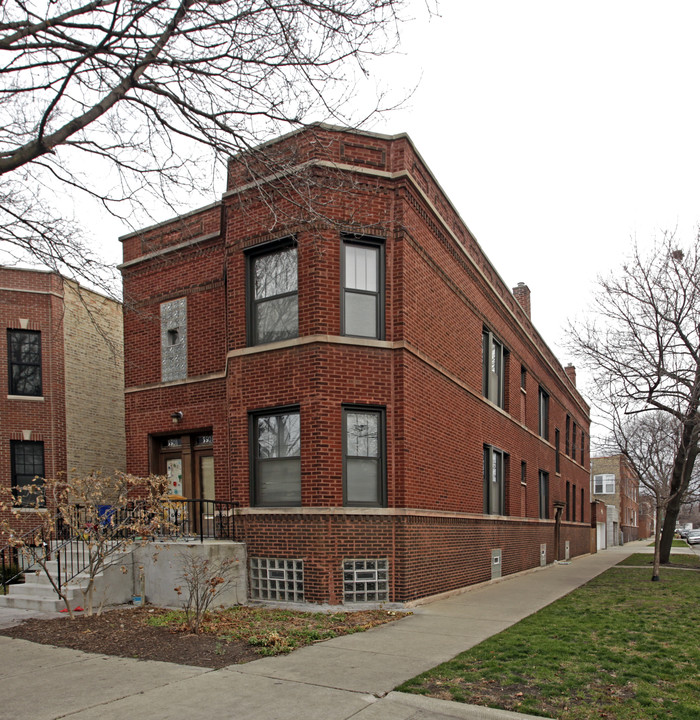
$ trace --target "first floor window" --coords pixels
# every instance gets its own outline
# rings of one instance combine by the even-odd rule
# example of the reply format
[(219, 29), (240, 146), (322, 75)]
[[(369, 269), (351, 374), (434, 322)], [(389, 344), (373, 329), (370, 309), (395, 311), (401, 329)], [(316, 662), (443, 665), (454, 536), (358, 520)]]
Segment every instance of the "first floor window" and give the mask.
[(505, 515), (505, 453), (497, 449), (490, 446), (484, 446), (484, 512), (488, 514)]
[(44, 466), (44, 443), (39, 441), (11, 441), (11, 466), (12, 472), (11, 476), (12, 492), (17, 503), (23, 507), (34, 507), (44, 504), (43, 488)]
[(255, 506), (301, 506), (300, 416), (297, 409), (266, 413), (257, 413), (251, 416), (252, 476), (252, 501)]
[(539, 516), (541, 519), (545, 519), (549, 518), (549, 475), (546, 471), (539, 470)]
[(386, 504), (386, 494), (384, 450), (384, 410), (361, 407), (346, 407), (343, 412), (344, 482), (344, 504), (348, 506), (382, 506)]
[(42, 396), (41, 358), (41, 335), (39, 331), (19, 330), (8, 330), (9, 390), (9, 395), (32, 396)]

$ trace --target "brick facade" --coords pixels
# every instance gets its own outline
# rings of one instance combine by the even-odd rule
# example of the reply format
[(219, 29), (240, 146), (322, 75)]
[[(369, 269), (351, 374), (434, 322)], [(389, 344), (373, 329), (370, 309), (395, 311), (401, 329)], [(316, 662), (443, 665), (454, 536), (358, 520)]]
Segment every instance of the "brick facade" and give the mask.
[[(389, 558), (389, 600), (408, 601), (491, 578), (491, 549), (502, 549), (502, 572), (511, 573), (540, 564), (540, 545), (546, 545), (547, 561), (564, 557), (566, 541), (572, 555), (589, 552), (590, 516), (588, 469), (589, 410), (567, 374), (536, 331), (529, 316), (529, 291), (515, 300), (405, 135), (389, 137), (321, 126), (284, 137), (229, 167), (228, 187), (219, 203), (122, 238), (124, 251), (126, 415), (129, 471), (139, 474), (165, 470), (169, 436), (183, 446), (183, 491), (198, 492), (199, 458), (212, 454), (217, 498), (240, 504), (238, 529), (251, 557), (304, 559), (304, 598), (314, 602), (343, 602), (342, 562), (349, 558)], [(290, 407), (300, 418), (300, 501), (297, 508), (255, 508), (251, 491), (251, 429), (256, 412)], [(293, 237), (297, 255), (298, 333), (288, 339), (256, 345), (251, 341), (251, 251)], [(344, 507), (343, 409), (352, 407), (383, 413), (383, 499), (378, 507)], [(343, 238), (381, 247), (380, 331), (372, 339), (343, 335)], [(162, 304), (186, 298), (187, 372), (180, 380), (162, 381)], [(495, 404), (484, 397), (483, 331), (487, 330), (501, 349), (501, 400)], [(485, 514), (484, 448), (492, 448), (501, 460), (502, 514)], [(259, 158), (287, 165), (259, 191), (251, 179)], [(548, 440), (539, 436), (540, 393), (548, 398)], [(549, 482), (545, 518), (540, 519), (539, 474)], [(575, 423), (576, 444), (564, 448), (564, 427)], [(202, 434), (214, 440), (209, 448), (197, 445)], [(314, 207), (300, 207), (300, 198), (313, 198)], [(171, 417), (183, 413), (176, 427)]]
[[(0, 484), (6, 492), (10, 490), (12, 477), (11, 442), (43, 442), (44, 476), (55, 478), (72, 470), (85, 474), (97, 468), (107, 473), (126, 468), (123, 399), (123, 342), (121, 305), (50, 272), (0, 267), (0, 322), (3, 334), (0, 340), (0, 377), (4, 390), (0, 395)], [(15, 330), (40, 332), (41, 378), (41, 394), (12, 394), (8, 376), (10, 365), (8, 354), (9, 331)], [(35, 511), (26, 509), (14, 523), (29, 530), (37, 525)]]

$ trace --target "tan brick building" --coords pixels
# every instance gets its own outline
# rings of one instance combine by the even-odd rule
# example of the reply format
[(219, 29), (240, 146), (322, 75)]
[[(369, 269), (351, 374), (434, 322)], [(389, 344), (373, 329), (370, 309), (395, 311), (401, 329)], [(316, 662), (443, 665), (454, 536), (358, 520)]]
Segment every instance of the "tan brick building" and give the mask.
[[(6, 392), (0, 393), (0, 486), (24, 500), (24, 505), (35, 505), (36, 497), (26, 490), (35, 477), (56, 477), (69, 471), (84, 474), (98, 469), (106, 473), (125, 469), (125, 440), (124, 425), (122, 312), (120, 303), (81, 287), (53, 272), (0, 267), (0, 321), (5, 330), (0, 340), (0, 371)], [(32, 510), (23, 513), (23, 524), (35, 525)]]
[(639, 539), (639, 480), (624, 456), (619, 455), (591, 458), (591, 499), (603, 501), (607, 507), (607, 520), (606, 539), (608, 547)]

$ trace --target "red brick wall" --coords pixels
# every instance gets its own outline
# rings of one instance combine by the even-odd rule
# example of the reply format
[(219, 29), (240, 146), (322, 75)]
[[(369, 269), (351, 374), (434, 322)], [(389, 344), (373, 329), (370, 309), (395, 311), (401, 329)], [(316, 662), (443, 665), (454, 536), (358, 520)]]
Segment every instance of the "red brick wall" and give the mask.
[[(315, 157), (385, 174), (344, 177), (318, 167), (307, 171), (299, 181), (311, 183), (322, 221), (307, 222), (282, 182), (267, 186), (274, 207), (243, 185), (271, 170), (259, 157), (231, 163), (223, 204), (125, 238), (124, 294), (132, 301), (125, 317), (129, 469), (140, 474), (148, 470), (148, 435), (170, 431), (170, 412), (181, 409), (185, 413), (177, 433), (213, 426), (217, 493), (246, 507), (250, 502), (248, 427), (250, 411), (288, 405), (301, 407), (303, 507), (342, 507), (342, 404), (371, 404), (387, 408), (387, 506), (470, 514), (447, 520), (412, 516), (267, 514), (245, 515), (241, 527), (251, 556), (304, 557), (308, 600), (339, 600), (339, 570), (343, 557), (391, 556), (395, 599), (408, 600), (490, 577), (490, 547), (503, 547), (505, 573), (539, 564), (539, 543), (547, 541), (549, 560), (555, 557), (553, 521), (538, 522), (538, 469), (550, 473), (550, 519), (555, 501), (564, 501), (566, 481), (576, 488), (576, 522), (562, 524), (561, 544), (570, 539), (572, 555), (588, 552), (590, 515), (587, 443), (584, 463), (564, 455), (564, 425), (567, 414), (589, 435), (588, 408), (521, 308), (490, 265), (406, 137), (390, 138), (317, 129), (266, 147), (291, 167)], [(246, 349), (246, 249), (291, 234), (298, 242), (299, 342), (271, 349)], [(362, 232), (385, 238), (385, 344), (339, 343), (341, 303), (340, 260), (342, 231)], [(185, 295), (188, 300), (188, 382), (160, 385), (160, 302)], [(483, 444), (506, 450), (506, 514), (530, 518), (527, 522), (479, 517), (483, 510)], [(482, 330), (486, 325), (508, 349), (505, 410), (498, 409), (482, 397)], [(550, 395), (550, 441), (537, 437), (539, 385)], [(163, 251), (220, 228), (221, 235), (175, 253)], [(554, 428), (561, 429), (561, 472), (555, 472)], [(520, 365), (527, 368), (527, 395), (521, 412)], [(527, 487), (520, 486), (520, 467), (527, 461)], [(330, 336), (333, 341), (302, 342), (307, 336)], [(204, 379), (207, 373), (225, 374), (225, 380)]]
[[(331, 514), (307, 515), (285, 514), (244, 514), (237, 519), (239, 537), (245, 540), (249, 557), (304, 558), (305, 599), (310, 602), (342, 603), (343, 597), (341, 566), (344, 559), (361, 558), (385, 558), (389, 560), (390, 602), (405, 602), (491, 579), (491, 549), (502, 549), (502, 574), (507, 575), (540, 565), (540, 544), (547, 544), (547, 563), (555, 559), (554, 522), (542, 523), (527, 521), (496, 521), (486, 518), (372, 515), (341, 515)], [(564, 558), (564, 543), (569, 540), (571, 557), (589, 552), (589, 528), (564, 522), (561, 532), (560, 558)]]
[[(3, 492), (8, 492), (11, 484), (11, 467), (10, 440), (25, 440), (23, 430), (31, 431), (30, 440), (44, 442), (44, 461), (46, 477), (54, 477), (66, 472), (66, 455), (63, 344), (63, 317), (62, 284), (60, 277), (49, 273), (0, 268), (0, 364), (0, 486)], [(41, 331), (42, 375), (43, 399), (9, 397), (7, 329), (21, 329), (20, 319), (29, 320), (27, 329)], [(22, 530), (30, 530), (39, 524), (35, 512), (23, 511), (11, 523)], [(2, 519), (11, 519), (7, 512)]]

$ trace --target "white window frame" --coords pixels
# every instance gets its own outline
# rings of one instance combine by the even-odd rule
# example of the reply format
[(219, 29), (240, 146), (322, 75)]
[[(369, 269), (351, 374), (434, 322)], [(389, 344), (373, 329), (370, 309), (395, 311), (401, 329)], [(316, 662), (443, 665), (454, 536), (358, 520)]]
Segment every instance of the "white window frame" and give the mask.
[(600, 495), (615, 494), (615, 484), (616, 478), (614, 474), (595, 474), (593, 480), (593, 491), (595, 495)]

